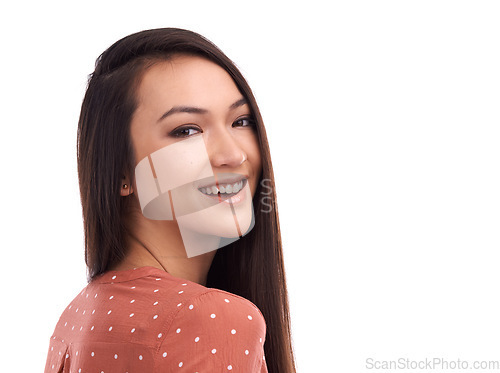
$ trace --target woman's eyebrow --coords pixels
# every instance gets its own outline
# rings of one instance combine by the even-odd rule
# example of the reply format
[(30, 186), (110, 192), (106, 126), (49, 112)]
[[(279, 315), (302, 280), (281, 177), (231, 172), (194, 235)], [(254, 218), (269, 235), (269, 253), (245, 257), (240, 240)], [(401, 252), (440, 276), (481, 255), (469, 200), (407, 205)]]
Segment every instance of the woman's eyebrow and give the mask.
[(231, 105), (230, 105), (229, 109), (232, 110), (233, 110), (246, 104), (247, 104), (247, 102), (246, 98), (242, 97), (244, 98), (242, 98), (235, 102)]
[[(162, 120), (171, 115), (177, 113), (184, 113), (205, 114), (210, 112), (206, 109), (190, 106), (174, 106), (169, 110), (162, 115), (158, 120), (158, 122), (162, 121)], [(241, 98), (229, 106), (229, 110), (233, 110), (246, 104), (247, 104), (247, 100), (245, 98)]]
[(207, 109), (197, 108), (199, 107), (183, 106), (174, 106), (169, 110), (162, 115), (158, 120), (158, 122), (162, 121), (162, 120), (171, 115), (177, 113), (190, 113), (201, 114), (205, 114), (209, 111)]

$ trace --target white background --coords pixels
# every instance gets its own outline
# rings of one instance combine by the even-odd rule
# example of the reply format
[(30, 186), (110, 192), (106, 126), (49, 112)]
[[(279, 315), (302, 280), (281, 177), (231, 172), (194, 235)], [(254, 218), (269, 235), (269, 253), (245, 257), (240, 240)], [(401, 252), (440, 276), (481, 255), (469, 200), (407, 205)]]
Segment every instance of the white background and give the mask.
[(182, 27), (198, 32), (215, 42), (241, 69), (256, 94), (267, 128), (275, 171), (298, 372), (366, 372), (366, 359), (429, 358), (500, 360), (500, 231), (500, 4), (495, 1), (343, 1), (339, 2), (135, 1), (86, 1), (74, 6), (71, 2), (29, 1), (3, 6), (0, 12), (1, 116), (1, 284), (2, 372), (43, 371), (49, 338), (61, 312), (86, 283), (80, 203), (76, 169), (76, 128), (87, 77), (98, 55), (115, 41), (133, 32), (156, 27)]

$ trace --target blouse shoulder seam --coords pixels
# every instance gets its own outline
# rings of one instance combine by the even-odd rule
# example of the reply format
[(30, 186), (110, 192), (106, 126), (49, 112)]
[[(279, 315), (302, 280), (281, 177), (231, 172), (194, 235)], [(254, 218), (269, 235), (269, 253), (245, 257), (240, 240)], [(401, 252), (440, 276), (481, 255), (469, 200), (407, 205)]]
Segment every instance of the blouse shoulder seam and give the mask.
[(235, 297), (245, 302), (245, 303), (249, 303), (260, 315), (262, 318), (262, 319), (266, 320), (265, 319), (262, 313), (258, 307), (251, 301), (239, 295), (235, 294), (219, 289), (210, 289), (221, 293), (226, 294), (230, 296)]
[(250, 301), (243, 297), (220, 289), (212, 288), (207, 288), (202, 292), (194, 295), (184, 302), (183, 306), (178, 308), (173, 312), (165, 323), (165, 335), (157, 342), (157, 346), (155, 348), (155, 365), (158, 353), (161, 351), (161, 347), (169, 334), (170, 334), (172, 328), (173, 322), (176, 318), (179, 313), (186, 309), (186, 303), (200, 298), (205, 295), (210, 294), (217, 293), (227, 295), (231, 297), (235, 297), (246, 302), (250, 303), (261, 316), (265, 323), (265, 319), (262, 314), (258, 307)]

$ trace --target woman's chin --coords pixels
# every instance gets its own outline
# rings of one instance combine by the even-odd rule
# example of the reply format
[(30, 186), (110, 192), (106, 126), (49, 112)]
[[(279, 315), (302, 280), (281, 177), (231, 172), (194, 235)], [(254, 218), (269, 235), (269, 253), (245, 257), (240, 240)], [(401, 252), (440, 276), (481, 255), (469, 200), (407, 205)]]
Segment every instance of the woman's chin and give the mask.
[(177, 220), (180, 229), (186, 231), (191, 231), (195, 234), (207, 235), (228, 238), (237, 238), (245, 234), (251, 227), (253, 219), (252, 203), (249, 199), (245, 205), (232, 208), (226, 203), (222, 203), (207, 209), (199, 211), (195, 213), (184, 216), (178, 217)]

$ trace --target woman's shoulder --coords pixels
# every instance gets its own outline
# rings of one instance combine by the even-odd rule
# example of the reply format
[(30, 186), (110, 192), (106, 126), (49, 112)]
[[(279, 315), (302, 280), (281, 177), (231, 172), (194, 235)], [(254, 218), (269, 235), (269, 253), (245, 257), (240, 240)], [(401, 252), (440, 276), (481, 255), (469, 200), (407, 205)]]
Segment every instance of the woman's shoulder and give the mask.
[[(185, 306), (190, 307), (187, 303), (191, 300), (209, 304), (216, 308), (230, 303), (234, 311), (239, 310), (256, 312), (262, 316), (257, 306), (250, 301), (243, 297), (226, 291), (214, 288), (208, 288), (195, 282), (176, 277), (162, 270), (152, 267), (143, 267), (128, 271), (111, 271), (101, 276), (91, 283), (87, 289), (87, 293), (95, 293), (94, 298), (101, 292), (103, 298), (114, 299), (116, 303), (121, 303), (127, 308), (129, 303), (146, 308), (160, 305), (160, 300), (164, 307), (160, 307), (164, 312), (166, 308), (172, 308), (176, 313)], [(80, 295), (84, 294), (85, 288)], [(86, 299), (90, 296), (86, 294)]]
[(135, 270), (121, 271), (110, 271), (98, 277), (88, 284), (69, 304), (63, 312), (52, 336), (56, 339), (75, 342), (93, 340), (101, 340), (117, 342), (125, 340), (134, 343), (156, 343), (158, 334), (164, 335), (172, 321), (181, 317), (200, 318), (200, 322), (204, 322), (204, 315), (196, 310), (212, 311), (207, 315), (211, 318), (213, 314), (233, 316), (239, 315), (250, 321), (254, 320), (265, 328), (265, 321), (259, 309), (250, 301), (238, 295), (214, 288), (208, 288), (200, 284), (179, 278), (153, 267), (140, 267)]
[(174, 317), (164, 332), (160, 331), (158, 335), (159, 343), (156, 349), (155, 366), (161, 371), (170, 367), (182, 367), (194, 371), (205, 369), (209, 371), (226, 371), (234, 368), (239, 371), (252, 372), (261, 371), (261, 367), (265, 365), (263, 348), (266, 334), (266, 323), (259, 310), (253, 303), (240, 296), (216, 289), (209, 290), (188, 299), (180, 306)]
[[(113, 362), (116, 356), (136, 354), (140, 363), (144, 365), (148, 359), (156, 360), (161, 345), (173, 352), (178, 343), (182, 344), (197, 337), (205, 341), (215, 338), (222, 340), (233, 337), (238, 334), (239, 339), (254, 341), (255, 344), (262, 346), (266, 331), (265, 321), (257, 307), (253, 303), (242, 297), (219, 289), (208, 288), (196, 283), (176, 277), (152, 267), (143, 267), (128, 271), (114, 271), (103, 274), (87, 285), (66, 308), (62, 314), (52, 336), (47, 366), (52, 358), (57, 359), (64, 355), (80, 360), (83, 356), (92, 357), (87, 363), (94, 361), (94, 356), (106, 354), (106, 358)], [(161, 358), (166, 351), (162, 351)]]

